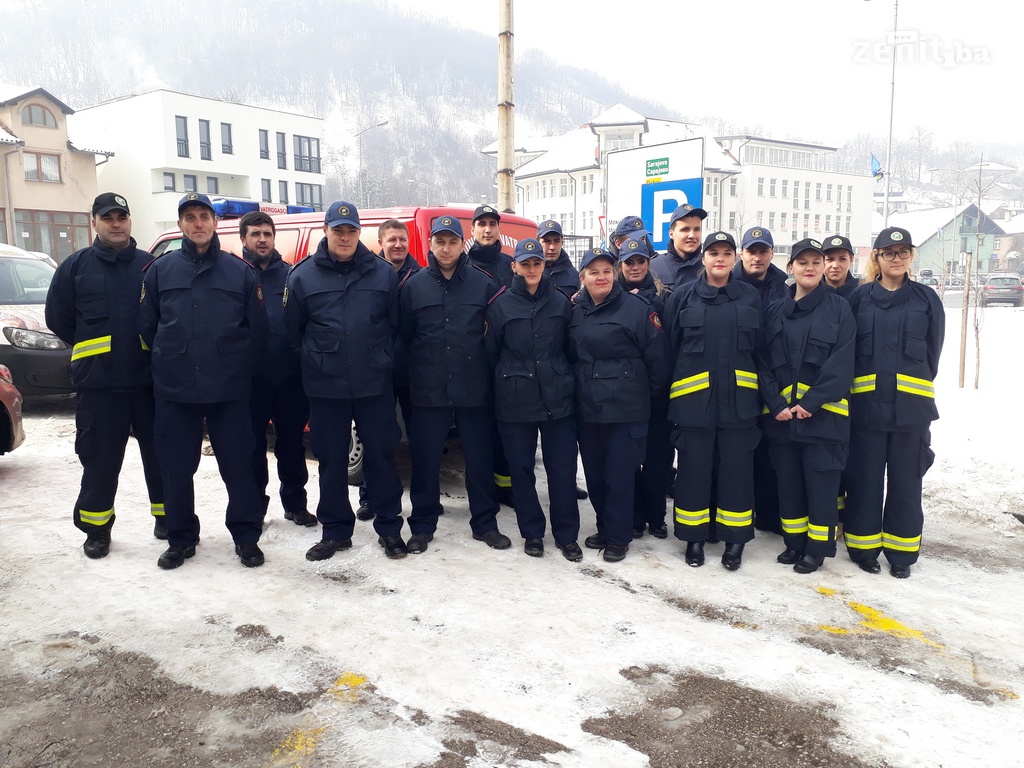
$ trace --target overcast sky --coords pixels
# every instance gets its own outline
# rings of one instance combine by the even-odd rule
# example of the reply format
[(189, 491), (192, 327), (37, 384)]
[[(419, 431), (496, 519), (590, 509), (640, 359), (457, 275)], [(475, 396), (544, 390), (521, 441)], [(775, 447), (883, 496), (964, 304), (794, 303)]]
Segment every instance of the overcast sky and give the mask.
[[(838, 144), (862, 131), (884, 136), (888, 131), (891, 67), (885, 48), (893, 33), (894, 0), (718, 0), (712, 3), (691, 3), (680, 0), (633, 0), (625, 3), (542, 0), (514, 0), (515, 52), (539, 47), (556, 60), (593, 70), (643, 96), (660, 100), (688, 116), (716, 115), (737, 123), (761, 124), (779, 138), (790, 136)], [(901, 39), (914, 41), (900, 52), (896, 69), (895, 136), (908, 137), (919, 124), (934, 132), (938, 149), (954, 141), (1021, 143), (1024, 100), (1019, 84), (1024, 73), (1024, 10), (1016, 0), (903, 0), (898, 4)], [(445, 0), (442, 10), (425, 11), (421, 0), (390, 0), (401, 8), (450, 20), (454, 24), (496, 36), (498, 24), (498, 0)]]

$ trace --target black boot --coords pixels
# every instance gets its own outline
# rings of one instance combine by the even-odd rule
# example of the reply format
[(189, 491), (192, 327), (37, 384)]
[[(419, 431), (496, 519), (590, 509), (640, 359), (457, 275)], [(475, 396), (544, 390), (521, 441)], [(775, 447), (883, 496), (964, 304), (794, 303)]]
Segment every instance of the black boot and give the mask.
[(686, 549), (685, 560), (687, 565), (693, 567), (700, 567), (705, 563), (704, 548), (704, 542), (699, 541), (697, 542), (689, 542)]
[(789, 565), (793, 565), (795, 563), (802, 557), (803, 553), (793, 549), (787, 548), (786, 550), (778, 555), (776, 559), (778, 563)]
[(725, 568), (731, 571), (735, 571), (739, 569), (741, 565), (743, 552), (745, 544), (741, 543), (737, 544), (731, 543), (725, 545), (725, 550), (723, 554), (721, 562)]
[(803, 574), (809, 574), (821, 567), (824, 561), (824, 557), (815, 556), (803, 554), (794, 565), (794, 571)]

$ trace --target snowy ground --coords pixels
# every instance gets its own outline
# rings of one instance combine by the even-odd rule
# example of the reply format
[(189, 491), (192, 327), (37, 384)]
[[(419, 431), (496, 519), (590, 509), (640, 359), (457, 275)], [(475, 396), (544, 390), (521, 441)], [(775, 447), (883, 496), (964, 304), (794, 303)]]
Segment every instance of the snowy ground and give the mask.
[[(73, 400), (59, 399), (29, 403), (24, 447), (0, 460), (0, 766), (566, 766), (975, 766), (1024, 766), (1024, 607), (1021, 548), (1024, 532), (1020, 383), (1024, 377), (1024, 311), (996, 306), (986, 311), (980, 390), (956, 388), (960, 314), (954, 311), (937, 391), (942, 418), (934, 427), (935, 466), (926, 478), (926, 540), (921, 561), (907, 581), (862, 573), (842, 553), (818, 573), (804, 577), (775, 562), (780, 539), (762, 534), (749, 546), (740, 572), (728, 573), (717, 562), (720, 546), (710, 545), (707, 567), (687, 569), (677, 540), (641, 539), (620, 564), (607, 564), (588, 549), (581, 564), (568, 564), (553, 548), (540, 560), (526, 557), (516, 534), (513, 549), (498, 553), (471, 539), (455, 454), (445, 467), (446, 513), (428, 553), (387, 561), (368, 524), (358, 523), (354, 547), (321, 564), (302, 557), (320, 533), (284, 522), (276, 498), (262, 542), (268, 563), (253, 571), (240, 566), (221, 521), (225, 498), (213, 457), (204, 457), (195, 482), (204, 528), (198, 555), (177, 571), (160, 571), (136, 447), (129, 445), (111, 554), (99, 562), (85, 558), (70, 516), (80, 474), (73, 447)], [(583, 537), (593, 531), (593, 512), (582, 503)], [(518, 534), (511, 511), (498, 518), (505, 533)]]

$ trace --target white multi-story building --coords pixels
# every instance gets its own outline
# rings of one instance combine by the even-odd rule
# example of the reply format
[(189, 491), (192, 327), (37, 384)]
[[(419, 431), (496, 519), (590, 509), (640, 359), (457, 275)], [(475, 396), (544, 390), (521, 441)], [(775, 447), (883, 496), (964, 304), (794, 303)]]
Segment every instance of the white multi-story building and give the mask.
[(325, 179), (321, 166), (323, 118), (158, 89), (144, 94), (117, 99), (79, 110), (70, 120), (76, 134), (90, 141), (102, 139), (103, 146), (114, 151), (114, 156), (97, 167), (100, 191), (115, 191), (127, 197), (132, 210), (133, 233), (141, 247), (148, 247), (160, 232), (177, 225), (177, 203), (183, 194), (194, 191), (224, 197), (248, 199), (278, 206), (298, 204), (322, 210)]

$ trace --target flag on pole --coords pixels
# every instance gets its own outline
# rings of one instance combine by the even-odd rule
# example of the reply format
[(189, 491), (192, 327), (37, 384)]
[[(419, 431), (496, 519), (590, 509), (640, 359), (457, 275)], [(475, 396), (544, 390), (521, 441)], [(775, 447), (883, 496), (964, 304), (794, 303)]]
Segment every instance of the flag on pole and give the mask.
[(876, 181), (882, 179), (884, 175), (880, 163), (873, 153), (871, 155), (871, 174)]

